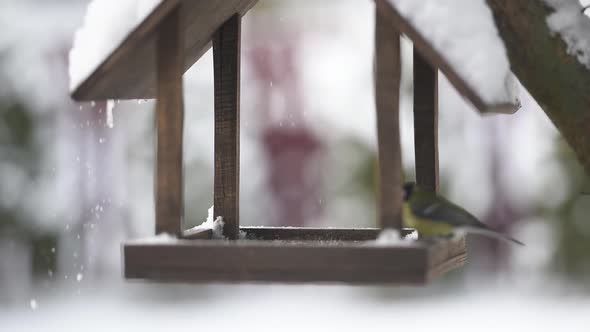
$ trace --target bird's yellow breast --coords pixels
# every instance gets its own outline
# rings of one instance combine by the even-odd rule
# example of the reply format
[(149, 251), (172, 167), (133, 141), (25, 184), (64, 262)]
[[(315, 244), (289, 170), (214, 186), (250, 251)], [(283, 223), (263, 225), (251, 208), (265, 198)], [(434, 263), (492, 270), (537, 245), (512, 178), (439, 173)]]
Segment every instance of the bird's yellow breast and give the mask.
[(447, 223), (440, 221), (427, 219), (418, 217), (412, 213), (411, 209), (408, 203), (404, 202), (403, 207), (403, 220), (404, 226), (409, 228), (413, 228), (417, 230), (420, 236), (432, 236), (449, 235), (453, 233), (453, 226)]

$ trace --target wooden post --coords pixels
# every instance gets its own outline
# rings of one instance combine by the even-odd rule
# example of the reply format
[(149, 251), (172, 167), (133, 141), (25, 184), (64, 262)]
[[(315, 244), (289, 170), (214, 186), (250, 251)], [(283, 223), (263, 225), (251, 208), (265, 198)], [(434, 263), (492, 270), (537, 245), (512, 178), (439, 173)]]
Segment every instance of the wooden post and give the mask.
[(214, 217), (222, 216), (224, 221), (224, 236), (230, 239), (237, 239), (239, 234), (239, 146), (240, 56), (241, 19), (237, 13), (221, 26), (216, 32), (213, 39), (215, 131), (214, 155)]
[(179, 236), (182, 231), (183, 203), (183, 159), (182, 155), (183, 121), (184, 116), (183, 105), (182, 79), (183, 69), (183, 35), (180, 29), (180, 15), (178, 7), (170, 13), (161, 23), (157, 38), (157, 89), (156, 122), (157, 137), (155, 187), (156, 233), (169, 233)]
[(425, 188), (437, 192), (439, 184), (438, 155), (438, 71), (429, 64), (415, 48), (413, 54), (414, 88), (414, 125), (415, 155), (416, 183)]
[(399, 123), (399, 95), (401, 72), (400, 34), (394, 27), (393, 23), (376, 8), (375, 47), (375, 89), (377, 120), (377, 128), (379, 167), (379, 223), (381, 228), (390, 228), (401, 229), (402, 225), (401, 209), (402, 197), (402, 174)]

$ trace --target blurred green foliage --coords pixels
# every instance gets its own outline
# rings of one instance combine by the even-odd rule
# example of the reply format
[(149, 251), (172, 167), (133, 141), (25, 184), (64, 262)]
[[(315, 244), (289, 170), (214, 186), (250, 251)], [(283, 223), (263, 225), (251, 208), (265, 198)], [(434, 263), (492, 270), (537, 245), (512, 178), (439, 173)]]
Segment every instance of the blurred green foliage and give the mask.
[(589, 285), (590, 279), (590, 194), (590, 180), (579, 161), (577, 160), (573, 151), (562, 138), (558, 143), (557, 156), (568, 177), (564, 179), (569, 185), (566, 201), (554, 211), (543, 211), (556, 222), (554, 229), (556, 233), (556, 249), (553, 260), (553, 268), (559, 274), (582, 285)]
[(23, 106), (17, 103), (0, 105), (0, 115), (2, 123), (5, 125), (3, 135), (3, 139), (1, 142), (4, 147), (15, 148), (27, 150), (29, 150), (32, 144), (31, 145), (33, 126), (33, 119)]
[[(40, 166), (40, 150), (34, 136), (38, 120), (31, 111), (21, 103), (6, 99), (0, 101), (0, 171), (5, 173), (0, 175), (5, 179), (11, 176), (8, 169), (18, 169), (26, 173), (26, 183), (32, 183), (38, 179)], [(46, 274), (48, 270), (55, 270), (56, 235), (52, 233), (44, 233), (33, 227), (31, 222), (25, 219), (22, 209), (26, 208), (20, 202), (9, 207), (0, 200), (0, 237), (10, 237), (29, 244), (31, 251), (33, 265), (32, 269), (37, 275)]]
[(57, 237), (53, 234), (45, 234), (37, 235), (33, 234), (30, 239), (32, 250), (32, 268), (34, 275), (43, 276), (47, 275), (49, 270), (53, 273), (56, 269), (57, 263), (56, 257), (57, 247)]
[[(31, 145), (33, 128), (33, 119), (23, 106), (19, 104), (5, 101), (0, 101), (0, 149), (2, 152), (0, 155), (0, 166), (8, 164), (15, 166), (21, 169), (29, 169), (31, 166), (31, 157), (30, 153), (32, 149)], [(4, 233), (9, 231), (13, 234), (22, 237), (28, 232), (23, 224), (18, 219), (18, 210), (14, 208), (6, 208), (4, 204), (0, 204), (0, 231)]]

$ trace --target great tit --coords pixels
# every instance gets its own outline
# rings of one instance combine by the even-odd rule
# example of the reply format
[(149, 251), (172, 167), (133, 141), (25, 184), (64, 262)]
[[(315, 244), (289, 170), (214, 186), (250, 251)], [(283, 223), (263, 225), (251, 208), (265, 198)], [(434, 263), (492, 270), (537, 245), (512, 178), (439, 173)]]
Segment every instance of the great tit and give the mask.
[(447, 236), (451, 235), (456, 231), (464, 231), (468, 233), (480, 234), (523, 245), (523, 243), (493, 229), (481, 222), (474, 216), (457, 205), (431, 191), (427, 190), (412, 182), (404, 183), (403, 189), (404, 193), (403, 212), (403, 222), (405, 227), (416, 229), (419, 235), (427, 237), (432, 236)]

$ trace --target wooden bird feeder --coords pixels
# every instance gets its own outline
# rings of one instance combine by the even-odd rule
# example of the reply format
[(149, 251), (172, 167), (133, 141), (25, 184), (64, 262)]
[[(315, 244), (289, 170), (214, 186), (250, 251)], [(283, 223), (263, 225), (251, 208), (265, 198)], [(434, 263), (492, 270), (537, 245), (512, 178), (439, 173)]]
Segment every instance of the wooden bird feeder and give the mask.
[[(406, 233), (412, 230), (401, 229), (402, 175), (399, 126), (399, 95), (401, 68), (400, 51), (400, 34), (406, 34), (414, 43), (414, 114), (417, 183), (433, 190), (438, 188), (437, 117), (437, 68), (445, 75), (456, 89), (481, 111), (514, 112), (514, 105), (488, 105), (394, 7), (388, 1), (376, 0), (375, 55), (375, 88), (379, 165), (379, 228), (339, 229), (276, 227), (239, 227), (239, 134), (241, 17), (255, 4), (256, 0), (193, 1), (163, 0), (154, 10), (91, 75), (73, 91), (73, 99), (81, 100), (156, 98), (157, 144), (155, 182), (155, 233), (175, 234), (180, 240), (168, 243), (159, 243), (135, 241), (123, 244), (124, 274), (126, 278), (163, 281), (216, 282), (248, 281), (377, 283), (422, 284), (443, 273), (462, 265), (466, 258), (465, 237), (417, 242), (407, 245), (376, 245), (372, 242), (383, 228), (394, 228)], [(188, 231), (183, 227), (183, 98), (182, 75), (212, 46), (214, 60), (214, 154), (214, 216), (224, 216), (223, 234), (228, 240), (212, 240), (212, 230)], [(240, 232), (247, 236), (240, 240)]]

